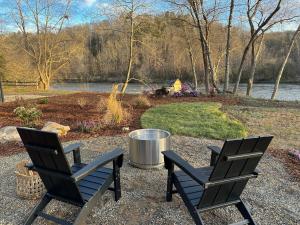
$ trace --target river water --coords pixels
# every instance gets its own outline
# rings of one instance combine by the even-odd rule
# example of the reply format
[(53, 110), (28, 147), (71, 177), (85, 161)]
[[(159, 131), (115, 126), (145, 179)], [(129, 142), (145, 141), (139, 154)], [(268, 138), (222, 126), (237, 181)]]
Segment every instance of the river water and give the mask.
[[(107, 93), (111, 91), (112, 85), (111, 83), (60, 83), (52, 85), (51, 89), (58, 90), (82, 91), (89, 91), (94, 92)], [(281, 84), (279, 89), (278, 94), (276, 99), (280, 100), (291, 101), (300, 101), (300, 85), (294, 84)], [(253, 97), (257, 98), (270, 99), (273, 90), (274, 84), (255, 84), (253, 90)], [(137, 94), (142, 92), (150, 88), (140, 84), (129, 84), (127, 91), (127, 93)], [(240, 92), (239, 90), (240, 95), (245, 95), (246, 89), (246, 84), (241, 84), (240, 87)], [(162, 86), (161, 84), (152, 84), (151, 87), (158, 88)], [(200, 90), (203, 92), (205, 90)]]

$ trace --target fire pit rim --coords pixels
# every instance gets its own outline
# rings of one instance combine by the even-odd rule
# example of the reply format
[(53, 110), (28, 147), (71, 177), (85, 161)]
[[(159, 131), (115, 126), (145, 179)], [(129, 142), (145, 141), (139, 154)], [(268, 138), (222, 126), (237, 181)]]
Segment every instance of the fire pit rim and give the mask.
[[(171, 133), (168, 131), (160, 129), (151, 128), (147, 128), (145, 129), (138, 129), (133, 131), (129, 133), (128, 137), (135, 140), (144, 141), (155, 141), (160, 140), (167, 139), (171, 137)], [(138, 133), (144, 131), (159, 131), (159, 133), (162, 133), (166, 135), (164, 137), (149, 139), (141, 138), (137, 138), (138, 135), (134, 136), (135, 133)]]

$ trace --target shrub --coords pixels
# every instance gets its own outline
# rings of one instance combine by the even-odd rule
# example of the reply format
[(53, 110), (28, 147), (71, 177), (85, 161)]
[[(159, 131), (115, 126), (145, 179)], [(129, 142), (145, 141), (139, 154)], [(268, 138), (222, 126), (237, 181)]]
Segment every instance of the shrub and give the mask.
[(107, 104), (107, 110), (105, 115), (103, 119), (104, 119), (104, 123), (108, 125), (112, 125), (119, 124), (127, 117), (126, 113), (121, 104), (122, 103), (117, 100), (118, 85), (113, 85), (112, 91), (108, 99)]
[(48, 104), (49, 103), (49, 99), (47, 98), (41, 98), (43, 99), (39, 99), (38, 104)]
[(13, 111), (18, 118), (22, 120), (22, 121), (25, 126), (32, 127), (36, 126), (36, 125), (38, 121), (42, 115), (42, 112), (38, 109), (35, 107), (30, 107), (26, 108), (22, 106), (18, 107)]
[(84, 98), (79, 98), (77, 101), (77, 103), (82, 110), (87, 104), (87, 100)]
[(151, 107), (151, 104), (149, 100), (146, 96), (141, 95), (137, 97), (132, 100), (132, 105), (138, 108), (144, 108)]
[(77, 123), (77, 126), (80, 132), (89, 133), (93, 133), (101, 129), (101, 125), (98, 123), (94, 121), (82, 121)]

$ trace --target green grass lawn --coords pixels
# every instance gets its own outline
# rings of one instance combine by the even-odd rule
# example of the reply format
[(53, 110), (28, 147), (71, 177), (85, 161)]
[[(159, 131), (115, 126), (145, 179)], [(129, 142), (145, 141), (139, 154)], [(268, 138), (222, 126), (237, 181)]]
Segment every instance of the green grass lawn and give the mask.
[(220, 109), (222, 105), (217, 103), (174, 103), (176, 104), (163, 105), (153, 108), (152, 108), (145, 112), (141, 119), (142, 127), (145, 128), (155, 128), (167, 130), (173, 134), (197, 137), (204, 137), (216, 139), (241, 138), (247, 136), (247, 131), (243, 124), (236, 120), (231, 119), (224, 113)]

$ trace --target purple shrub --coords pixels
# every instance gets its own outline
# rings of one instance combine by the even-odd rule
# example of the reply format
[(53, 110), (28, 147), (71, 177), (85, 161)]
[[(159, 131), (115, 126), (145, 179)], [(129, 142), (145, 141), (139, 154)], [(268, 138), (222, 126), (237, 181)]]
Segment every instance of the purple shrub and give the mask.
[(101, 128), (100, 124), (94, 121), (79, 121), (81, 122), (77, 122), (76, 126), (80, 132), (87, 133), (92, 133), (96, 132), (96, 131), (101, 129)]

